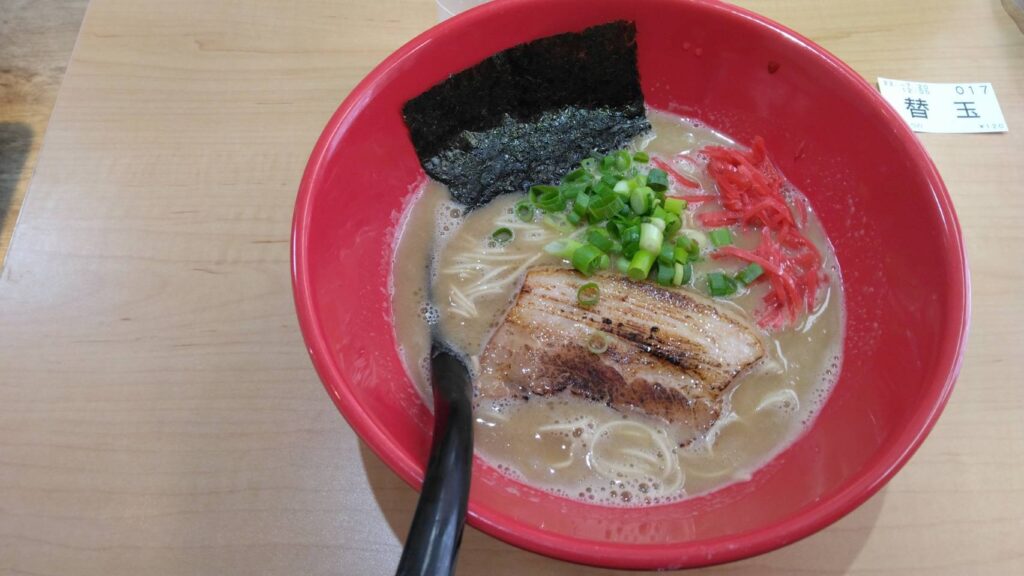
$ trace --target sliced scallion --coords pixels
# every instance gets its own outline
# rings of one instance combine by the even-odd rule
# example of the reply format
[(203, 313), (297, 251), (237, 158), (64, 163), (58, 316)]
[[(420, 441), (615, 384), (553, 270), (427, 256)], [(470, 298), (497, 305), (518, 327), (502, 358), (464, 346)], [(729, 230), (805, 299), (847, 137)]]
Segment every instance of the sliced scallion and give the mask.
[(577, 301), (580, 306), (587, 307), (591, 307), (597, 304), (600, 298), (600, 289), (597, 283), (591, 282), (581, 285), (577, 292)]
[(581, 181), (586, 180), (589, 175), (585, 168), (579, 168), (567, 174), (563, 179), (563, 182), (577, 182)]
[(599, 228), (591, 228), (587, 233), (586, 238), (587, 242), (593, 245), (604, 252), (610, 252), (614, 247), (615, 243), (610, 237), (607, 231)]
[(513, 231), (507, 227), (501, 227), (493, 231), (491, 237), (496, 244), (502, 245), (510, 243), (514, 237)]
[(630, 263), (630, 259), (624, 256), (618, 256), (616, 260), (616, 270), (623, 275), (627, 274)]
[(596, 354), (601, 354), (605, 352), (610, 344), (607, 336), (603, 332), (595, 331), (588, 336), (587, 341), (587, 347), (590, 352)]
[(638, 215), (645, 215), (652, 209), (653, 193), (649, 187), (639, 187), (630, 192), (629, 198), (631, 210)]
[(620, 172), (624, 172), (630, 169), (632, 165), (632, 156), (627, 150), (620, 150), (615, 155), (615, 166)]
[(666, 212), (680, 216), (687, 207), (687, 201), (681, 198), (668, 197), (664, 201), (664, 208)]
[(558, 187), (542, 185), (543, 186), (535, 186), (531, 188), (531, 195), (535, 189), (538, 189), (533, 201), (537, 208), (545, 212), (559, 212), (565, 209), (566, 205), (566, 200), (561, 191)]
[(633, 160), (640, 163), (646, 163), (650, 161), (649, 155), (643, 151), (639, 151), (633, 154)]
[(572, 183), (566, 183), (559, 187), (563, 199), (570, 200), (575, 199), (579, 194), (584, 192), (588, 186), (586, 183), (578, 182), (574, 182)]
[(673, 270), (674, 270), (672, 282), (673, 285), (678, 286), (682, 285), (682, 281), (684, 272), (684, 265), (677, 262), (673, 264)]
[(683, 270), (682, 274), (682, 278), (681, 285), (689, 284), (691, 281), (693, 273), (692, 265), (689, 263), (687, 263), (682, 265)]
[(659, 254), (663, 240), (663, 232), (659, 227), (652, 223), (642, 223), (640, 227), (639, 248), (652, 254)]
[(674, 260), (678, 263), (684, 264), (689, 262), (690, 258), (690, 253), (685, 247), (681, 246), (677, 243), (673, 250)]
[(658, 262), (663, 265), (670, 266), (675, 263), (675, 252), (676, 248), (671, 244), (666, 242), (662, 246), (658, 256)]
[(666, 286), (670, 286), (673, 281), (675, 273), (674, 263), (672, 264), (665, 264), (659, 261), (656, 277), (656, 280), (659, 285)]
[(665, 220), (666, 224), (665, 233), (666, 236), (670, 236), (676, 233), (681, 227), (681, 221), (680, 217), (672, 213), (668, 213)]
[(708, 233), (708, 237), (713, 245), (716, 247), (720, 247), (730, 245), (733, 241), (731, 233), (727, 228), (720, 228), (712, 230)]
[(627, 274), (630, 279), (636, 281), (641, 281), (646, 279), (656, 258), (654, 253), (644, 250), (638, 250), (633, 256), (628, 267)]
[(709, 291), (712, 296), (719, 297), (728, 296), (734, 294), (737, 289), (737, 283), (732, 277), (720, 272), (707, 273), (706, 278)]
[(744, 284), (749, 285), (761, 276), (764, 272), (763, 268), (758, 263), (751, 263), (739, 272), (736, 276), (736, 280)]
[(574, 201), (573, 208), (573, 212), (577, 214), (581, 217), (585, 216), (593, 197), (585, 192), (577, 195)]
[(536, 203), (538, 197), (545, 192), (552, 191), (557, 191), (559, 187), (548, 185), (534, 185), (529, 188), (528, 195), (529, 202)]
[(669, 185), (667, 173), (661, 169), (653, 168), (647, 174), (647, 186), (656, 191), (665, 191)]
[(602, 256), (606, 256), (598, 249), (590, 244), (585, 244), (576, 249), (571, 256), (571, 262), (574, 268), (586, 276), (594, 274), (600, 267)]
[(576, 240), (568, 239), (559, 239), (547, 244), (543, 250), (549, 254), (554, 255), (567, 260), (571, 259), (576, 250), (584, 245)]
[(604, 221), (619, 213), (624, 204), (617, 194), (613, 192), (591, 200), (589, 207), (589, 214), (594, 221)]
[(524, 222), (532, 222), (535, 215), (535, 210), (530, 202), (524, 200), (519, 202), (515, 206), (515, 214), (518, 219)]
[(626, 228), (620, 234), (620, 239), (623, 246), (634, 245), (638, 245), (641, 237), (641, 227), (638, 225), (634, 225)]

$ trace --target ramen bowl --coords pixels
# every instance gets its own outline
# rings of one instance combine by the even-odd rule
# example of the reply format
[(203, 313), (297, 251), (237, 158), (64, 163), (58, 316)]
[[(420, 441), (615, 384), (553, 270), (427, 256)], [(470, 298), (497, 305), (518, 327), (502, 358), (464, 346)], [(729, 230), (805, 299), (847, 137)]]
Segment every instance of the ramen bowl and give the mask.
[(906, 463), (935, 423), (949, 395), (960, 364), (968, 319), (969, 284), (961, 235), (950, 198), (932, 162), (907, 126), (855, 72), (809, 39), (748, 11), (716, 2), (669, 0), (509, 0), (486, 4), (429, 29), (387, 58), (354, 89), (327, 124), (310, 158), (297, 198), (292, 237), (293, 283), (299, 321), (310, 355), (327, 391), (354, 430), (383, 461), (411, 486), (420, 486), (429, 451), (432, 417), (402, 365), (393, 328), (389, 283), (399, 217), (425, 179), (401, 115), (402, 104), (450, 76), (512, 45), (621, 19), (636, 22), (640, 79), (647, 106), (700, 120), (747, 143), (762, 134), (778, 167), (809, 199), (827, 231), (843, 271), (846, 306), (843, 364), (831, 396), (802, 436), (748, 480), (670, 504), (631, 508), (599, 506), (561, 497), (511, 478), (479, 458), (475, 459), (467, 522), (488, 534), (525, 549), (569, 561), (617, 568), (666, 569), (721, 563), (765, 552), (812, 534), (850, 512), (879, 489)]

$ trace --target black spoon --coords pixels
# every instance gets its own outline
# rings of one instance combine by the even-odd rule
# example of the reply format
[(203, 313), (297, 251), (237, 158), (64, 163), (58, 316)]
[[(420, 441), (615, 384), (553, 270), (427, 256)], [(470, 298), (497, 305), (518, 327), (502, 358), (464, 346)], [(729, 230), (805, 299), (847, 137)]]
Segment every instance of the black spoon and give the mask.
[(395, 576), (439, 576), (452, 574), (463, 530), (468, 501), (472, 463), (473, 442), (471, 397), (472, 391), (469, 371), (460, 357), (436, 338), (432, 341), (431, 360), (431, 384), (433, 392), (435, 422), (430, 456), (417, 507)]

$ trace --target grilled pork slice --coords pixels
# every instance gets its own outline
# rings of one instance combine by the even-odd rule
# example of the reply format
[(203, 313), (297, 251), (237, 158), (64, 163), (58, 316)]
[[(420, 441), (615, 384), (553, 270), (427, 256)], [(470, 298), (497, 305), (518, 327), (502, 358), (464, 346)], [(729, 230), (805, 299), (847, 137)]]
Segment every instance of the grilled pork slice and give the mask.
[[(569, 268), (539, 267), (530, 270), (512, 307), (489, 341), (481, 357), (476, 393), (483, 398), (556, 394), (566, 390), (579, 397), (606, 404), (620, 411), (635, 410), (704, 432), (717, 420), (721, 412), (721, 396), (733, 380), (765, 354), (755, 330), (744, 318), (699, 295), (683, 290), (662, 288), (646, 282), (637, 283), (616, 275), (601, 275), (586, 279)], [(600, 288), (600, 302), (586, 309), (577, 302), (577, 290), (586, 282), (595, 282)]]

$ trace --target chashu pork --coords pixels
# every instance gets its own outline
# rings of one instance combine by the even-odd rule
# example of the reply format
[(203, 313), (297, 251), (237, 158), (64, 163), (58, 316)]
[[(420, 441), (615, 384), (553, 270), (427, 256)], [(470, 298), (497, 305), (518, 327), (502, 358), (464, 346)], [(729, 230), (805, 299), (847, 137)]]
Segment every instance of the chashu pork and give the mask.
[[(517, 298), (482, 352), (475, 392), (482, 398), (545, 396), (565, 392), (621, 410), (638, 410), (700, 433), (709, 430), (722, 411), (722, 394), (740, 373), (762, 358), (765, 351), (755, 330), (744, 318), (702, 296), (684, 290), (663, 288), (646, 282), (633, 282), (620, 275), (605, 274), (585, 279), (569, 268), (540, 267), (529, 270)], [(579, 286), (594, 281), (600, 288), (600, 302), (587, 309), (576, 302)]]

